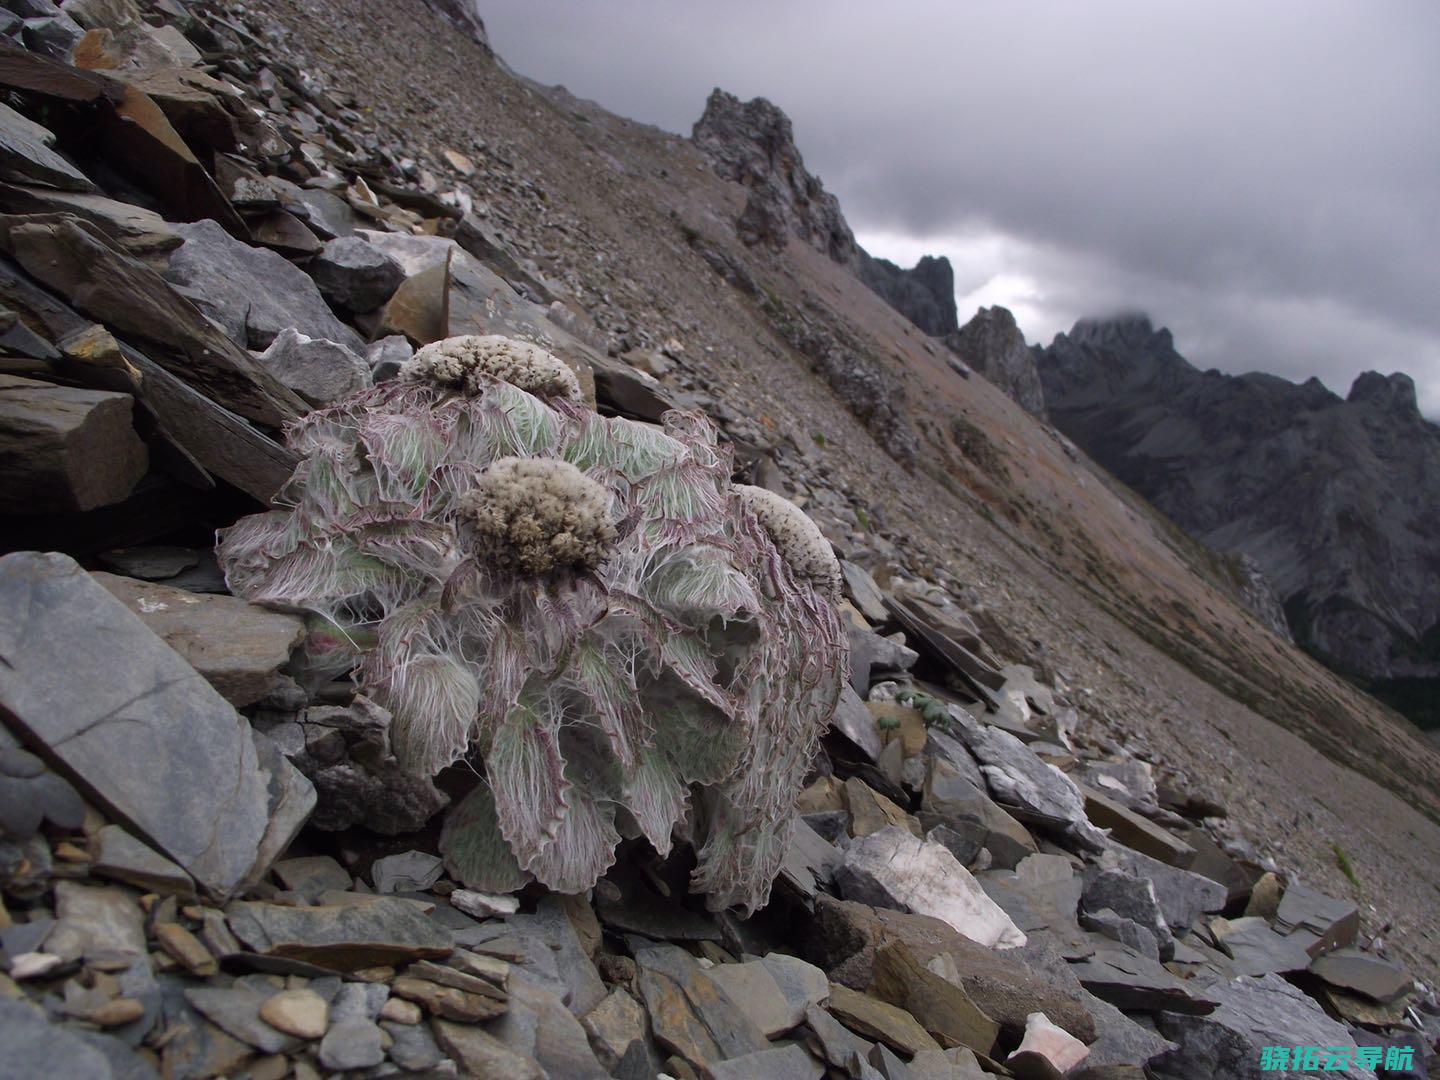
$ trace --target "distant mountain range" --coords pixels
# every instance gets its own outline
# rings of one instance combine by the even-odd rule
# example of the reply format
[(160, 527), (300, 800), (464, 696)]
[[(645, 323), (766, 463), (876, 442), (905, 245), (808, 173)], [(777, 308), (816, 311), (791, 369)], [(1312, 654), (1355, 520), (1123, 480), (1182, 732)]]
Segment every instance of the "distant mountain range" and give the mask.
[(1295, 639), (1313, 654), (1425, 726), (1440, 726), (1440, 428), (1422, 418), (1409, 376), (1364, 372), (1343, 400), (1314, 378), (1300, 385), (1266, 374), (1229, 375), (1196, 369), (1175, 348), (1171, 333), (1136, 315), (1080, 322), (1047, 347), (1034, 350), (1049, 416), (1055, 425), (1099, 463), (1200, 540), (1219, 551), (1244, 553), (1257, 561), (1280, 598)]

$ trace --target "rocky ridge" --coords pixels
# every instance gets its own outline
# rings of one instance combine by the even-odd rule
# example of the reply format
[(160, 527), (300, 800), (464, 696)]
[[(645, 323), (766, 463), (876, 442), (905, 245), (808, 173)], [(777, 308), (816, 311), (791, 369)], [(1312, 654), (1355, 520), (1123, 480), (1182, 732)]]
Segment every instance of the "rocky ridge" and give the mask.
[[(15, 455), (4, 475), (76, 495), (113, 447), (141, 466), (106, 476), (92, 507), (19, 505), (6, 521), (21, 544), (72, 552), (0, 558), (0, 598), (14, 619), (1, 642), (0, 852), (1, 1050), (8, 1072), (108, 1076), (494, 1075), (498, 1076), (979, 1076), (1003, 1063), (1016, 1075), (1189, 1075), (1221, 1045), (1244, 1076), (1264, 1044), (1395, 1045), (1423, 1067), (1437, 1030), (1433, 997), (1386, 955), (1397, 947), (1374, 918), (1250, 847), (1219, 800), (1142, 735), (1120, 731), (1096, 693), (1050, 668), (1013, 662), (1036, 652), (952, 574), (926, 567), (878, 495), (843, 497), (844, 443), (880, 434), (835, 354), (874, 359), (884, 346), (783, 289), (762, 313), (808, 380), (843, 403), (820, 410), (831, 436), (740, 407), (709, 360), (713, 332), (620, 291), (623, 266), (608, 292), (537, 238), (557, 230), (593, 257), (602, 222), (568, 218), (557, 176), (518, 168), (515, 148), (472, 142), (429, 150), (386, 136), (285, 39), (287, 22), (235, 6), (138, 9), (71, 1), (67, 17), (86, 29), (65, 56), (106, 58), (94, 67), (54, 64), (15, 48), (0, 71), (18, 104), (68, 136), (10, 121), (24, 141), (7, 166), (36, 180), (7, 207), (5, 375), (31, 384), (9, 415), (21, 446), (73, 439), (70, 455)], [(207, 534), (268, 500), (295, 464), (272, 436), (280, 422), (394, 370), (415, 345), (466, 331), (536, 340), (588, 376), (603, 411), (652, 421), (673, 404), (705, 408), (721, 422), (750, 478), (798, 499), (844, 550), (853, 680), (797, 808), (797, 836), (770, 907), (745, 921), (685, 897), (690, 857), (633, 845), (590, 896), (482, 894), (463, 886), (434, 854), (437, 817), (473, 773), (416, 781), (389, 754), (388, 716), (342, 676), (297, 668), (291, 654), (306, 626), (222, 595)], [(675, 245), (736, 286), (785, 276), (702, 236)], [(107, 413), (79, 441), (35, 393), (98, 409), (97, 388), (130, 402), (130, 429)], [(129, 135), (151, 156), (167, 146), (186, 184), (152, 168), (116, 176)], [(115, 129), (121, 150), (92, 150), (114, 95), (149, 127)], [(921, 411), (898, 374), (891, 418)], [(216, 217), (189, 223), (188, 198), (202, 198)], [(76, 202), (74, 173), (105, 194)], [(483, 65), (486, 54), (460, 40), (463, 62)], [(501, 80), (501, 94), (528, 101), (523, 84)], [(1309, 982), (1309, 997), (1273, 973)]]
[(1313, 379), (1300, 386), (1262, 374), (1235, 376), (1197, 370), (1177, 352), (1170, 334), (1139, 317), (1083, 322), (1039, 352), (1040, 373), (1054, 423), (1098, 462), (1184, 528), (1218, 551), (1236, 553), (1255, 562), (1278, 595), (1294, 638), (1318, 657), (1424, 724), (1440, 721), (1432, 703), (1440, 667), (1434, 644), (1440, 627), (1440, 592), (1429, 537), (1440, 522), (1434, 477), (1440, 474), (1440, 431), (1418, 412), (1413, 382), (1402, 374), (1362, 373), (1344, 400)]
[(1034, 356), (1020, 331), (1012, 313), (1007, 309), (997, 305), (987, 308), (983, 307), (961, 328), (945, 337), (945, 344), (969, 366), (986, 377), (1026, 411), (1042, 419), (1046, 416), (1045, 397)]

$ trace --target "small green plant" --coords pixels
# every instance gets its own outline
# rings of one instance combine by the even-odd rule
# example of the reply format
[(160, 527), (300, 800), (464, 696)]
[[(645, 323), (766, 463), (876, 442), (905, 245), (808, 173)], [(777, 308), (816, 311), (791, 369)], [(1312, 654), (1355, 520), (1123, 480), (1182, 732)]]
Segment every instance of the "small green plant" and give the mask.
[(816, 445), (822, 448), (826, 447), (827, 443), (827, 437), (821, 432), (812, 433), (812, 439)]
[(871, 532), (871, 521), (867, 510), (863, 507), (857, 507), (855, 511), (858, 524), (863, 531), (867, 532)]
[(1354, 886), (1359, 887), (1361, 882), (1347, 854), (1339, 844), (1332, 842), (1330, 846), (1335, 856), (1337, 865), (1341, 872)]
[(287, 434), (303, 461), (272, 509), (221, 532), (219, 555), (232, 591), (257, 602), (310, 613), (305, 663), (315, 671), (354, 671), (359, 686), (392, 713), (391, 746), (406, 769), (427, 776), (465, 760), (484, 778), (446, 817), (440, 845), (451, 872), (471, 888), (512, 891), (533, 878), (563, 893), (587, 889), (609, 868), (621, 838), (644, 836), (663, 855), (676, 825), (687, 818), (700, 861), (692, 883), (712, 908), (762, 906), (788, 847), (794, 797), (848, 675), (846, 637), (837, 614), (840, 569), (826, 540), (800, 509), (767, 491), (731, 484), (731, 456), (703, 415), (673, 412), (660, 427), (600, 416), (581, 402), (579, 384), (563, 362), (524, 342), (472, 336), (421, 348), (396, 380), (304, 417)]
[(898, 692), (895, 699), (899, 704), (906, 705), (919, 711), (925, 724), (948, 731), (952, 722), (946, 704), (924, 692), (906, 689)]

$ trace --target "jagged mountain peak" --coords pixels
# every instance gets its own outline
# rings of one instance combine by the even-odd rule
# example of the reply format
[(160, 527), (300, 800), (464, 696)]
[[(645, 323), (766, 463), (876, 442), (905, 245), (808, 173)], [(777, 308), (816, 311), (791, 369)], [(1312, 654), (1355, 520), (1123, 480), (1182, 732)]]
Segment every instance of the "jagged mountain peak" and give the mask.
[(779, 251), (792, 236), (822, 251), (838, 263), (859, 271), (860, 250), (835, 196), (825, 190), (819, 178), (808, 172), (794, 138), (792, 123), (780, 108), (761, 96), (744, 103), (735, 95), (716, 87), (707, 100), (705, 110), (692, 129), (692, 139), (720, 176), (739, 182), (750, 190), (746, 205), (737, 223), (737, 233), (748, 246), (762, 244)]
[(1440, 525), (1440, 502), (1432, 478), (1440, 473), (1440, 431), (1420, 419), (1413, 380), (1405, 374), (1362, 373), (1343, 400), (1313, 378), (1299, 385), (1273, 375), (1200, 372), (1174, 350), (1167, 331), (1156, 331), (1143, 315), (1082, 321), (1070, 335), (1060, 335), (1038, 357), (1045, 396), (1054, 424), (1102, 464), (1188, 531), (1217, 550), (1251, 555), (1275, 585), (1299, 643), (1414, 716), (1415, 688), (1440, 686), (1440, 659), (1431, 643), (1440, 625), (1440, 589), (1436, 583), (1431, 539)]
[(1103, 317), (1089, 317), (1078, 320), (1067, 336), (1073, 343), (1102, 347), (1107, 345), (1144, 346), (1150, 349), (1173, 350), (1173, 337), (1167, 328), (1155, 328), (1148, 314), (1136, 311), (1118, 313)]
[(1352, 404), (1366, 403), (1379, 405), (1387, 412), (1399, 418), (1419, 420), (1420, 416), (1414, 380), (1409, 376), (1398, 372), (1386, 376), (1374, 370), (1361, 373), (1353, 383), (1345, 401)]
[(1002, 306), (980, 307), (974, 316), (960, 329), (946, 338), (946, 345), (968, 365), (982, 374), (1030, 413), (1043, 418), (1045, 413), (1044, 395), (1034, 357), (1012, 313)]

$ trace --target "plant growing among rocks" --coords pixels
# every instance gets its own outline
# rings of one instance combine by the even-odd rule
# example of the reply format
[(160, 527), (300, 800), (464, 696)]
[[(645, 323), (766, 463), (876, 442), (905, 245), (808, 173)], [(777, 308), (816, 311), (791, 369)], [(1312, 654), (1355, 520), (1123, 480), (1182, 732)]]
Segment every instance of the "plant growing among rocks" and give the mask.
[(803, 511), (766, 490), (731, 484), (731, 457), (704, 416), (672, 411), (661, 427), (598, 415), (582, 402), (578, 381), (563, 362), (534, 346), (498, 337), (463, 337), (419, 349), (398, 378), (304, 417), (287, 434), (302, 462), (272, 509), (222, 531), (218, 552), (232, 590), (252, 601), (311, 614), (306, 663), (319, 672), (354, 670), (360, 687), (393, 714), (391, 744), (406, 769), (428, 776), (462, 760), (483, 769), (484, 779), (446, 818), (441, 845), (451, 871), (472, 888), (510, 891), (533, 878), (558, 891), (583, 891), (608, 870), (621, 837), (644, 836), (663, 855), (683, 820), (699, 854), (692, 884), (712, 908), (763, 906), (787, 848), (794, 797), (847, 676), (846, 638), (835, 609), (841, 575), (828, 543)]

